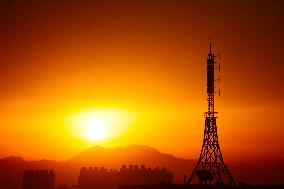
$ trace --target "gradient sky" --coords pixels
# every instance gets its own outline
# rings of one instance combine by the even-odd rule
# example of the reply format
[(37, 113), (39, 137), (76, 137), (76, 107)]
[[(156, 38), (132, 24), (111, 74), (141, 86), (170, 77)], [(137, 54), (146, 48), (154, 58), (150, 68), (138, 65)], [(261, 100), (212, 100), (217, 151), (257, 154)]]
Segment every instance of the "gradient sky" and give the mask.
[[(188, 1), (184, 0), (94, 1), (11, 1), (0, 1), (0, 138), (0, 157), (18, 155), (30, 159), (48, 159), (65, 160), (92, 145), (99, 144), (107, 147), (122, 146), (133, 144), (144, 144), (152, 146), (163, 152), (170, 153), (180, 157), (198, 158), (202, 142), (204, 123), (203, 113), (207, 110), (206, 93), (206, 62), (209, 38), (213, 36), (213, 47), (216, 52), (221, 51), (222, 58), (221, 67), (221, 96), (216, 99), (216, 109), (220, 113), (217, 121), (220, 142), (224, 158), (232, 160), (253, 158), (261, 160), (284, 160), (284, 126), (282, 118), (284, 102), (284, 60), (282, 56), (284, 52), (284, 2), (279, 0), (264, 1), (250, 0), (238, 0)], [(70, 131), (68, 121), (73, 115), (90, 110), (100, 110), (124, 112), (131, 120), (114, 136), (103, 141), (93, 142), (80, 138)]]

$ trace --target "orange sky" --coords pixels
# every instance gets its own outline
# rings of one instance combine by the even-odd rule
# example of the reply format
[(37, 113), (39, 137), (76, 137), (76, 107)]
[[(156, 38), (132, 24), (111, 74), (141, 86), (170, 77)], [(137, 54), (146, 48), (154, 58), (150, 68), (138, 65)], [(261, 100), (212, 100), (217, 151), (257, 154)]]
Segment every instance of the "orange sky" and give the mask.
[[(123, 146), (131, 144), (144, 144), (152, 146), (163, 152), (171, 153), (180, 157), (197, 158), (201, 148), (204, 124), (203, 113), (207, 110), (206, 93), (206, 61), (208, 50), (208, 38), (213, 37), (213, 48), (222, 52), (221, 96), (216, 99), (216, 107), (219, 112), (218, 124), (221, 146), (225, 159), (245, 159), (251, 156), (259, 159), (284, 158), (283, 146), (284, 128), (282, 119), (283, 97), (283, 81), (284, 64), (282, 56), (284, 48), (284, 3), (277, 1), (162, 1), (106, 1), (82, 2), (70, 1), (25, 3), (17, 2), (2, 2), (0, 8), (1, 19), (0, 72), (0, 157), (19, 155), (29, 159), (39, 159), (43, 158), (65, 160), (94, 144), (109, 146)], [(132, 119), (118, 135), (99, 142), (92, 142), (82, 139), (71, 132), (66, 121), (71, 115), (90, 110), (113, 109), (129, 113)]]

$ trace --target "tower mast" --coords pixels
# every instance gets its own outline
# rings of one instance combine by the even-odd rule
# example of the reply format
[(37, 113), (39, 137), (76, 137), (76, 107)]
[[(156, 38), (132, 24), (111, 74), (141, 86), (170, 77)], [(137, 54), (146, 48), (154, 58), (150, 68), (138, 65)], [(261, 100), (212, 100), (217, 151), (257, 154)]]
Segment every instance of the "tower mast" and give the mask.
[(209, 48), (209, 52), (207, 60), (207, 92), (208, 110), (205, 114), (205, 124), (203, 144), (198, 162), (187, 183), (192, 183), (197, 177), (200, 184), (228, 184), (235, 185), (234, 177), (233, 178), (223, 160), (222, 154), (220, 149), (217, 130), (216, 119), (217, 112), (215, 112), (214, 101), (215, 87), (214, 89), (215, 79), (215, 63), (216, 65), (215, 59), (217, 56), (213, 53), (212, 48), (212, 43), (210, 42)]

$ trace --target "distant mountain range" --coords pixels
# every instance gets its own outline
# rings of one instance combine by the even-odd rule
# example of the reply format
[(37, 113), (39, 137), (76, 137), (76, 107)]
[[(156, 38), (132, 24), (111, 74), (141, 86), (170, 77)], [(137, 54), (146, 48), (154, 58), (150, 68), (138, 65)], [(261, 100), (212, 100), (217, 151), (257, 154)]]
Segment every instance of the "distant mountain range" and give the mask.
[(25, 169), (54, 169), (56, 174), (56, 184), (64, 184), (71, 185), (76, 184), (79, 173), (81, 167), (85, 166), (86, 167), (93, 166), (117, 169), (121, 168), (122, 165), (145, 165), (148, 167), (165, 167), (174, 172), (174, 178), (175, 182), (183, 182), (183, 174), (189, 174), (193, 168), (195, 160), (184, 159), (175, 157), (172, 155), (162, 153), (152, 147), (140, 145), (132, 145), (126, 147), (106, 148), (98, 146), (95, 146), (84, 151), (76, 155), (69, 160), (64, 162), (58, 162), (50, 160), (30, 161), (26, 161), (21, 157), (9, 157), (0, 160), (0, 188), (11, 189), (21, 189), (22, 185), (22, 175)]
[(183, 174), (187, 173), (191, 171), (196, 160), (185, 159), (181, 158), (174, 157), (173, 155), (162, 153), (154, 148), (148, 146), (142, 145), (129, 145), (131, 146), (124, 147), (108, 148), (104, 148), (99, 146), (95, 146), (87, 150), (80, 153), (69, 160), (68, 163), (77, 164), (81, 166), (87, 166), (91, 165), (96, 166), (103, 166), (109, 168), (120, 168), (122, 164), (129, 165), (145, 165), (149, 167), (165, 167), (175, 172), (183, 172)]
[[(78, 175), (81, 167), (85, 166), (86, 167), (93, 166), (117, 169), (121, 168), (122, 165), (145, 165), (148, 167), (165, 167), (168, 169), (173, 171), (174, 175), (174, 182), (182, 184), (184, 175), (185, 173), (188, 177), (198, 160), (178, 158), (172, 155), (159, 152), (159, 151), (152, 147), (141, 145), (131, 145), (126, 147), (106, 148), (98, 146), (95, 146), (84, 151), (76, 155), (67, 161), (59, 162), (51, 160), (27, 161), (20, 157), (8, 157), (0, 160), (0, 189), (22, 189), (22, 175), (25, 169), (54, 169), (56, 176), (56, 184), (59, 185), (65, 184), (70, 185), (77, 184)], [(259, 183), (284, 184), (284, 164), (281, 163), (276, 166), (257, 164), (254, 165), (238, 163), (240, 164), (229, 164), (229, 167), (232, 171), (233, 175), (237, 175), (237, 180), (241, 179), (250, 183)]]

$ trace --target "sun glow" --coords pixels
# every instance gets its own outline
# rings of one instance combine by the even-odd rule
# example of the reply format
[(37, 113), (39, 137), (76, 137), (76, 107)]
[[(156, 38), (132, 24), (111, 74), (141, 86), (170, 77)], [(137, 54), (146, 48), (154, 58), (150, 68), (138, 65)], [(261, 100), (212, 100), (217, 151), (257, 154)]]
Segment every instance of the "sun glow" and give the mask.
[(105, 122), (100, 120), (92, 119), (92, 116), (91, 119), (86, 123), (85, 134), (87, 138), (94, 141), (103, 139), (107, 137), (107, 132), (108, 132), (106, 128), (107, 128), (107, 126)]
[(101, 142), (106, 140), (120, 135), (127, 130), (127, 129), (133, 121), (134, 116), (130, 113), (119, 109), (93, 109), (89, 110), (85, 110), (75, 113), (71, 115), (67, 118), (67, 125), (72, 134), (85, 140), (93, 142)]

